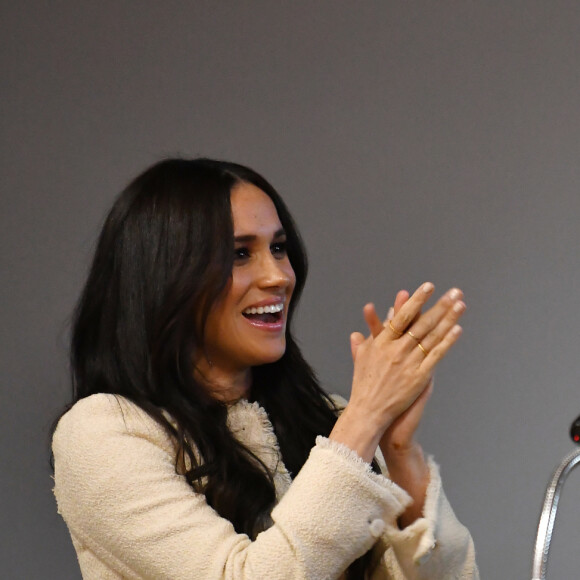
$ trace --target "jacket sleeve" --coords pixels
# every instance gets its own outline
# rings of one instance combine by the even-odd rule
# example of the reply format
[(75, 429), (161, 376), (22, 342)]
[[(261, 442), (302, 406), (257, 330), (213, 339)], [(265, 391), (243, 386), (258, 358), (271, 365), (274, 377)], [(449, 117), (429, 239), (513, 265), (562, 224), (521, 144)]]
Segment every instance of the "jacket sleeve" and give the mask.
[(475, 559), (474, 545), (469, 531), (457, 519), (442, 489), (438, 466), (429, 457), (430, 482), (428, 487), (423, 516), (401, 531), (393, 522), (387, 525), (385, 532), (386, 543), (391, 547), (385, 552), (381, 564), (373, 576), (373, 580), (380, 580), (384, 578), (391, 580), (431, 580), (435, 578), (443, 580), (459, 579), (464, 580), (479, 580), (479, 574)]
[[(445, 580), (449, 579), (478, 580), (479, 574), (475, 559), (475, 552), (472, 538), (469, 532), (457, 519), (443, 491), (439, 469), (431, 456), (428, 461), (430, 479), (422, 517), (402, 531), (396, 525), (396, 520), (388, 520), (384, 534), (373, 550), (378, 564), (372, 576), (372, 580)], [(383, 473), (388, 477), (388, 471), (380, 448), (377, 448), (376, 458)], [(347, 401), (339, 395), (331, 395), (332, 400), (340, 411), (347, 405)]]
[(410, 500), (406, 493), (386, 478), (372, 473), (369, 466), (347, 448), (320, 437), (309, 458), (287, 492), (272, 512), (273, 526), (260, 534), (253, 543), (246, 535), (236, 533), (231, 523), (217, 514), (206, 502), (204, 496), (196, 493), (175, 470), (175, 452), (171, 440), (152, 418), (138, 408), (119, 397), (101, 394), (83, 399), (61, 418), (53, 439), (55, 466), (55, 494), (60, 512), (68, 526), (86, 579), (91, 577), (83, 565), (83, 553), (112, 572), (112, 577), (160, 579), (240, 580), (261, 578), (317, 580), (337, 578), (350, 562), (370, 549), (385, 529), (386, 522), (394, 521)]

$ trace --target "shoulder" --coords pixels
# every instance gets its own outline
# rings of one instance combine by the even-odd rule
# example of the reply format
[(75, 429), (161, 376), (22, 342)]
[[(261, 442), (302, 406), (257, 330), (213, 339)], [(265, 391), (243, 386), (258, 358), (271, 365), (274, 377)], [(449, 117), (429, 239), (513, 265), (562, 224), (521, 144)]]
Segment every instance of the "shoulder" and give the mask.
[(52, 444), (55, 461), (65, 456), (93, 453), (100, 448), (104, 452), (110, 451), (110, 446), (121, 448), (137, 437), (152, 440), (169, 450), (171, 446), (168, 435), (155, 419), (137, 405), (122, 396), (101, 393), (79, 400), (60, 419), (54, 433)]
[(52, 446), (54, 461), (54, 491), (59, 508), (65, 519), (82, 507), (92, 503), (101, 504), (105, 492), (116, 498), (132, 472), (138, 472), (144, 477), (157, 477), (162, 471), (162, 477), (176, 477), (175, 466), (175, 443), (162, 426), (141, 408), (123, 397), (107, 394), (97, 394), (78, 401), (61, 419), (53, 435)]
[(124, 397), (118, 395), (99, 393), (80, 400), (71, 407), (60, 419), (54, 435), (79, 430), (85, 432), (97, 432), (105, 426), (109, 428), (117, 426), (126, 430), (137, 426), (141, 423), (149, 424), (156, 423), (153, 418), (137, 405)]

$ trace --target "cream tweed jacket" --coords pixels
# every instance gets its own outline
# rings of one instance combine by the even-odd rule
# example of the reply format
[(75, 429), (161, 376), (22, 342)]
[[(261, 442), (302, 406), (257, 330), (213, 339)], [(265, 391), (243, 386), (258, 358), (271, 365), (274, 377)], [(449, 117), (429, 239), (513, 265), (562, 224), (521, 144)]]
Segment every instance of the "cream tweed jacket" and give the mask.
[(431, 477), (423, 517), (401, 531), (395, 521), (411, 500), (408, 495), (385, 476), (376, 474), (351, 449), (319, 436), (306, 463), (293, 481), (281, 460), (275, 433), (264, 409), (243, 399), (229, 408), (228, 423), (236, 438), (257, 454), (273, 473), (278, 502), (272, 513), (273, 525), (252, 541), (244, 534), (236, 533), (231, 523), (218, 515), (175, 469), (175, 445), (158, 423), (136, 405), (121, 397), (99, 393), (79, 401), (61, 418), (53, 438), (55, 470), (55, 494), (59, 510), (70, 532), (84, 579), (219, 580), (334, 580), (340, 578), (349, 563), (373, 547), (374, 567), (370, 577), (374, 580), (442, 580), (479, 578), (470, 533), (457, 520), (442, 491), (438, 468), (430, 459)]

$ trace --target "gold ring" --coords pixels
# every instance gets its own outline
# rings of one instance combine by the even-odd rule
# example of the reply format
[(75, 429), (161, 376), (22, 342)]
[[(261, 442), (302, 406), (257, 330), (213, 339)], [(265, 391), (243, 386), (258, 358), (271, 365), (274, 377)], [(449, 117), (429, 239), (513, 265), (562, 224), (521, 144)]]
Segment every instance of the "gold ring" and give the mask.
[(398, 337), (402, 336), (404, 333), (401, 331), (397, 331), (399, 330), (395, 329), (392, 323), (392, 320), (389, 320), (389, 327), (392, 332)]
[(419, 341), (417, 344), (418, 348), (422, 351), (425, 356), (425, 358), (428, 354), (428, 352)]
[(410, 331), (406, 331), (408, 332), (406, 333), (418, 343), (420, 344), (420, 339)]

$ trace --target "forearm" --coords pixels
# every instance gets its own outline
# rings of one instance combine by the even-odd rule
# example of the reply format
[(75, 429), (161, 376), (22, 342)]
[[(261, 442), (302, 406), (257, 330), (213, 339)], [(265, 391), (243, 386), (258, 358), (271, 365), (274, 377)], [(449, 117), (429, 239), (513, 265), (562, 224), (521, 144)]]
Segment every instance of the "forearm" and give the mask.
[(356, 410), (347, 406), (330, 434), (329, 438), (348, 447), (354, 451), (367, 463), (371, 462), (379, 445), (386, 462), (390, 479), (409, 494), (413, 502), (398, 519), (399, 525), (403, 528), (409, 525), (422, 515), (427, 487), (429, 483), (429, 471), (420, 445), (413, 443), (411, 447), (402, 449), (392, 445), (386, 437), (381, 438), (380, 429), (375, 429), (366, 421), (358, 421)]
[[(79, 546), (79, 560), (85, 576), (99, 578), (115, 573), (119, 576), (135, 578), (187, 578), (237, 580), (252, 578), (335, 578), (355, 559), (370, 549), (382, 532), (403, 511), (409, 500), (406, 494), (388, 479), (372, 472), (370, 465), (354, 451), (320, 437), (308, 458), (272, 513), (273, 525), (251, 542), (245, 534), (237, 533), (230, 522), (210, 507), (202, 494), (195, 493), (184, 477), (175, 472), (173, 442), (162, 428), (140, 408), (122, 398), (101, 394), (81, 400), (61, 419), (53, 440), (55, 463), (55, 494), (62, 514)], [(131, 470), (126, 467), (126, 457), (132, 457)]]
[(397, 521), (402, 529), (409, 525), (422, 516), (429, 479), (429, 470), (419, 443), (413, 443), (410, 447), (403, 449), (392, 446), (387, 439), (383, 438), (380, 442), (380, 448), (385, 460), (391, 480), (407, 492), (413, 501)]
[(468, 530), (458, 521), (444, 494), (438, 468), (432, 459), (427, 459), (429, 474), (429, 482), (422, 517), (401, 531), (398, 527), (392, 527), (387, 530), (388, 540), (393, 549), (398, 565), (402, 570), (402, 575), (392, 574), (393, 578), (404, 578), (410, 580), (421, 580), (461, 578), (467, 580), (475, 580), (479, 578), (475, 557), (473, 542)]

